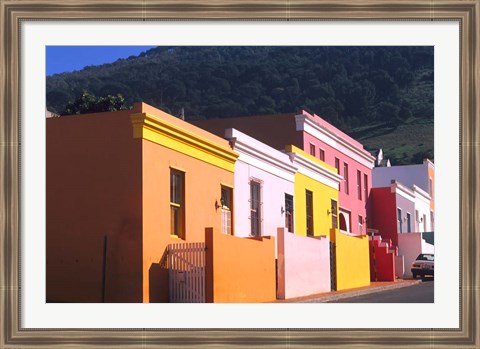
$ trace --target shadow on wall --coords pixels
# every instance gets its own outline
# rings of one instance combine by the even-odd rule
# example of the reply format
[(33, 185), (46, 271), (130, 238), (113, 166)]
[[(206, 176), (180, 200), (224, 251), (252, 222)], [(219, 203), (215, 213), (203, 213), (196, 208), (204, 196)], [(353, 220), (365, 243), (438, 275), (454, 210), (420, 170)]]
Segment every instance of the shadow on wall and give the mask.
[(149, 269), (149, 303), (168, 303), (169, 299), (169, 285), (168, 280), (169, 276), (168, 265), (168, 246), (164, 252), (159, 262), (160, 263), (152, 263)]

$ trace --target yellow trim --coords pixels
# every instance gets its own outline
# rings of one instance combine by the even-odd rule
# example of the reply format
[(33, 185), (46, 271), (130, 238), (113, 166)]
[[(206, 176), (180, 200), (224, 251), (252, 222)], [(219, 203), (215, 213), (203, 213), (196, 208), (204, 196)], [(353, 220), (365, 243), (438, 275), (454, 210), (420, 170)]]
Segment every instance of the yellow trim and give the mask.
[(170, 202), (170, 205), (176, 207), (181, 207), (181, 205), (176, 203)]
[(293, 145), (288, 145), (284, 148), (287, 153), (291, 152), (292, 153), (297, 153), (306, 158), (312, 161), (313, 161), (319, 165), (326, 168), (335, 173), (337, 173), (337, 169), (333, 166), (330, 165), (323, 161), (318, 158), (315, 157), (308, 153)]
[(170, 234), (170, 238), (179, 239), (181, 238), (179, 236), (174, 234)]
[(234, 173), (234, 164), (240, 154), (234, 152), (229, 148), (218, 144), (167, 122), (159, 118), (147, 113), (131, 114), (131, 120), (133, 127), (133, 137), (138, 138), (145, 139), (192, 157), (229, 171)]

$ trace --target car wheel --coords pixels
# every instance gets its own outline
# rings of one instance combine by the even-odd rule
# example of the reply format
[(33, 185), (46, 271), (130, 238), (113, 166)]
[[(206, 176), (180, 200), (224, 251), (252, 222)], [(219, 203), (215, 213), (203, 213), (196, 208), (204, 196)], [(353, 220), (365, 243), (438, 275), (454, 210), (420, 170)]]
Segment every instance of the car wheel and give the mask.
[(413, 275), (413, 279), (416, 279), (417, 278), (417, 274), (414, 272), (411, 274)]

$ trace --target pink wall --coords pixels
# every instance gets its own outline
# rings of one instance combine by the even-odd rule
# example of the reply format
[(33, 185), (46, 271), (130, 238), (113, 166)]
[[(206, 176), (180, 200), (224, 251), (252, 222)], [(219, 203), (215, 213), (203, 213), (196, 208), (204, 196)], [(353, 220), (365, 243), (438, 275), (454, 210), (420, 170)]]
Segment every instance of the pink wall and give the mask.
[(329, 237), (316, 238), (306, 237), (286, 232), (284, 228), (278, 228), (277, 233), (278, 263), (277, 268), (278, 281), (277, 294), (277, 299), (285, 299), (330, 291), (330, 266)]
[[(335, 158), (340, 159), (340, 175), (344, 178), (343, 164), (348, 163), (349, 181), (349, 194), (346, 194), (343, 182), (341, 183), (339, 193), (339, 203), (340, 207), (350, 212), (350, 221), (351, 233), (359, 235), (358, 216), (362, 216), (364, 220), (367, 215), (366, 206), (368, 198), (365, 198), (364, 191), (364, 174), (367, 174), (368, 192), (370, 191), (371, 185), (371, 170), (365, 166), (344, 154), (335, 148), (319, 140), (315, 137), (304, 131), (304, 151), (310, 153), (310, 144), (314, 144), (316, 151), (316, 157), (319, 158), (319, 148), (321, 147), (325, 152), (325, 162), (331, 166), (335, 166)], [(361, 200), (358, 199), (357, 190), (357, 170), (361, 171)], [(364, 232), (367, 230), (364, 224)]]
[(395, 271), (396, 277), (401, 278), (403, 278), (405, 273), (404, 256), (398, 255), (396, 256), (395, 257)]
[(418, 255), (422, 253), (434, 253), (433, 245), (426, 243), (422, 238), (422, 233), (411, 233), (407, 234), (398, 234), (399, 254), (404, 256), (404, 278), (412, 278), (411, 265)]

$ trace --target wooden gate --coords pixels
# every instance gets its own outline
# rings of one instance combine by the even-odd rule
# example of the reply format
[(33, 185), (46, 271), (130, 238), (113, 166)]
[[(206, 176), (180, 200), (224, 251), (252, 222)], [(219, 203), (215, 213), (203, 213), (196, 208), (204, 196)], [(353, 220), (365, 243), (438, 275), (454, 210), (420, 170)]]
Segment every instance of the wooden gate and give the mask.
[(205, 243), (182, 243), (178, 244), (170, 244), (168, 249), (169, 283), (169, 302), (174, 303), (205, 303)]

